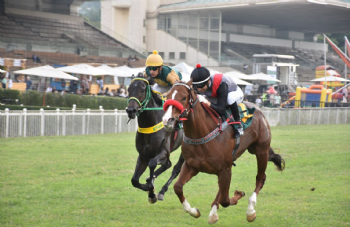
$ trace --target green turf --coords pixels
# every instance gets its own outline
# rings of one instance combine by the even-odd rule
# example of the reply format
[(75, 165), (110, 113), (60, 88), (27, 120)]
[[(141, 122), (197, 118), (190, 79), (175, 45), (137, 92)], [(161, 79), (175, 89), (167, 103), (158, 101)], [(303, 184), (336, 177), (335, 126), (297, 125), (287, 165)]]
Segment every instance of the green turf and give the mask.
[[(197, 220), (184, 212), (181, 205), (173, 191), (172, 184), (163, 201), (158, 201), (155, 205), (148, 204), (147, 193), (133, 188), (131, 180), (137, 157), (137, 153), (134, 147), (134, 133), (121, 134), (60, 137), (47, 137), (0, 139), (0, 226), (181, 226), (202, 226), (207, 225), (210, 208), (218, 189), (216, 176), (200, 173), (184, 186), (184, 193), (189, 203), (199, 209), (203, 215)], [(282, 173), (275, 170), (273, 163), (269, 163), (267, 171), (267, 180), (257, 199), (257, 219), (252, 224), (246, 221), (245, 214), (249, 198), (255, 188), (256, 158), (247, 152), (236, 162), (237, 166), (233, 168), (231, 187), (231, 195), (236, 189), (245, 191), (247, 195), (239, 201), (238, 205), (218, 210), (219, 220), (215, 225), (222, 226), (350, 226), (350, 125), (319, 125), (317, 126), (289, 126), (272, 128), (272, 145), (286, 159), (286, 169)], [(171, 174), (169, 170), (158, 178), (155, 183), (157, 192)], [(171, 156), (173, 164), (177, 161), (180, 149)], [(148, 172), (141, 177), (143, 182)]]

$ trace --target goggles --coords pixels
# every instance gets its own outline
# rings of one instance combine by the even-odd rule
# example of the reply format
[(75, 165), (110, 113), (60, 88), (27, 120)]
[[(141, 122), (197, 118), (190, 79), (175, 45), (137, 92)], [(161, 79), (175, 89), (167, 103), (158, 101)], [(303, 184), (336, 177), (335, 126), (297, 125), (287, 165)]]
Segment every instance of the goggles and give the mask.
[(192, 87), (198, 88), (202, 88), (208, 83), (205, 82), (200, 84), (194, 84), (196, 85), (192, 84), (194, 86)]
[(148, 66), (148, 68), (151, 72), (151, 70), (154, 71), (159, 70), (157, 69), (161, 67), (159, 66)]

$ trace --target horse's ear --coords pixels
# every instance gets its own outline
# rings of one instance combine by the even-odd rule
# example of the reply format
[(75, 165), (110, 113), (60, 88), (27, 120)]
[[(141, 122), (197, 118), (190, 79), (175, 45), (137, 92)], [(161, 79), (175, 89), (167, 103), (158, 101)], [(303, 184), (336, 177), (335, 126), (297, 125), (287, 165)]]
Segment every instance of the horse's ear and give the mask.
[(191, 78), (186, 84), (190, 87), (192, 87), (193, 78)]
[(137, 76), (137, 77), (141, 78), (145, 78), (144, 77), (143, 73), (139, 72)]

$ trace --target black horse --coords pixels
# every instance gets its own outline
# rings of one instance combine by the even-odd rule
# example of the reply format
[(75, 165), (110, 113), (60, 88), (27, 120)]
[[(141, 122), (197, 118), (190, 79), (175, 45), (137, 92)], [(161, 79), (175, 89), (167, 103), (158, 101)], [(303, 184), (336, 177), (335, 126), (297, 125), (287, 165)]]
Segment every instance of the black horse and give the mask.
[[(178, 161), (178, 162), (174, 167), (170, 178), (160, 191), (157, 197), (154, 193), (154, 181), (158, 176), (171, 167), (170, 153), (175, 150), (181, 145), (183, 137), (183, 129), (179, 130), (175, 139), (175, 132), (167, 133), (163, 126), (162, 119), (164, 112), (162, 108), (162, 100), (160, 96), (152, 90), (150, 85), (154, 82), (150, 79), (146, 79), (139, 76), (133, 79), (128, 89), (129, 98), (128, 101), (128, 106), (126, 109), (129, 119), (133, 119), (138, 115), (138, 131), (136, 134), (136, 148), (139, 154), (135, 169), (135, 171), (131, 181), (133, 186), (149, 193), (148, 197), (150, 203), (155, 203), (157, 199), (162, 200), (164, 199), (164, 195), (172, 181), (176, 178), (180, 171), (184, 160), (181, 154)], [(150, 176), (154, 178), (148, 177), (146, 180), (146, 184), (141, 184), (139, 181), (140, 176), (143, 174), (147, 167), (148, 166), (150, 170)], [(156, 170), (155, 172), (156, 165), (162, 165)]]

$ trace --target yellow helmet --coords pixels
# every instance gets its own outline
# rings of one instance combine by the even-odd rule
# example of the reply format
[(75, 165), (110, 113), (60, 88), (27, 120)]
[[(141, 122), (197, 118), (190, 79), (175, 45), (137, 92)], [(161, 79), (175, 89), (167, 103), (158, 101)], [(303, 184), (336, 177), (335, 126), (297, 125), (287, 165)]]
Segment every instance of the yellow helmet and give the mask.
[(147, 58), (146, 61), (146, 66), (162, 66), (163, 64), (163, 60), (161, 56), (160, 56), (156, 50), (154, 50), (152, 55), (151, 53)]

